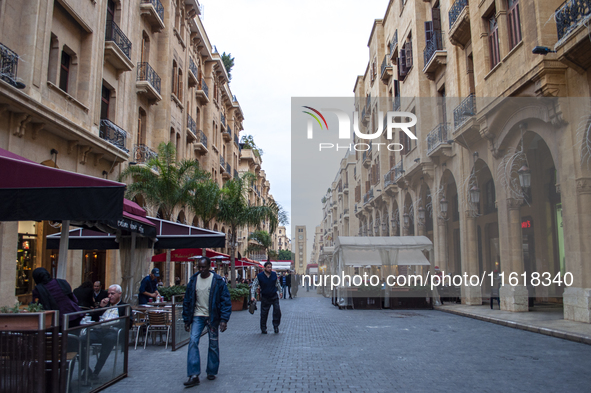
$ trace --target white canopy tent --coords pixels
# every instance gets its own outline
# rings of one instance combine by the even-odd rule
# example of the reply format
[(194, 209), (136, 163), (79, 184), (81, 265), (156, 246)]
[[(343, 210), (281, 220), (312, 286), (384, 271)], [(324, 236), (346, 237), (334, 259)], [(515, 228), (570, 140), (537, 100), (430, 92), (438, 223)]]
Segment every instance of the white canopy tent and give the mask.
[(344, 271), (346, 266), (356, 267), (379, 266), (430, 266), (431, 275), (433, 272), (433, 244), (426, 236), (402, 236), (380, 237), (346, 237), (338, 236), (334, 245), (333, 264), (337, 270), (332, 274), (339, 274)]

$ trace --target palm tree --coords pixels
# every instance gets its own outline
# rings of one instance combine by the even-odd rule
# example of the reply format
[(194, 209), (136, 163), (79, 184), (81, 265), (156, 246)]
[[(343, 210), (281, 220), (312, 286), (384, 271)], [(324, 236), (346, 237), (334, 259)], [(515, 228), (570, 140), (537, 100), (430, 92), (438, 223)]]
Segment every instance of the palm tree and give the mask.
[(250, 234), (248, 238), (249, 240), (253, 240), (259, 244), (257, 245), (248, 246), (247, 251), (250, 252), (255, 252), (263, 248), (267, 256), (267, 261), (270, 261), (271, 257), (277, 257), (277, 252), (271, 249), (273, 242), (271, 235), (267, 231), (261, 230), (257, 230)]
[(253, 173), (247, 172), (241, 177), (227, 181), (221, 191), (221, 197), (219, 201), (219, 211), (217, 217), (218, 220), (225, 223), (229, 228), (229, 237), (231, 253), (231, 278), (232, 288), (236, 287), (235, 276), (235, 255), (237, 243), (237, 232), (238, 228), (248, 225), (253, 225), (257, 227), (268, 219), (271, 234), (275, 230), (279, 224), (287, 224), (287, 215), (281, 206), (270, 200), (269, 203), (261, 206), (250, 206), (247, 199), (248, 185), (257, 178)]
[(120, 181), (130, 176), (135, 181), (127, 187), (127, 197), (131, 199), (140, 193), (149, 205), (162, 210), (164, 218), (172, 221), (174, 208), (179, 205), (185, 205), (189, 200), (192, 190), (196, 189), (199, 182), (207, 178), (208, 173), (199, 169), (198, 161), (188, 160), (176, 161), (176, 148), (172, 142), (167, 143), (163, 142), (158, 146), (158, 156), (150, 159), (145, 166), (128, 166), (119, 177)]
[(221, 194), (221, 192), (218, 183), (209, 178), (198, 183), (188, 202), (189, 208), (194, 212), (197, 217), (201, 219), (203, 223), (203, 227), (209, 229), (209, 225), (212, 220), (215, 219), (219, 211), (218, 206)]

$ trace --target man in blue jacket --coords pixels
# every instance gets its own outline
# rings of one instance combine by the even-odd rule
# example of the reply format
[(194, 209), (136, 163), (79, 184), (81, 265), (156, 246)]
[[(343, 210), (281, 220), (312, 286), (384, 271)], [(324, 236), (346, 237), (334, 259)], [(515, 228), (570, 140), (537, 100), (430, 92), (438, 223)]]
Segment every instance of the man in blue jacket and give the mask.
[(281, 320), (281, 314), (279, 300), (282, 296), (282, 288), (276, 273), (272, 269), (272, 263), (268, 261), (264, 265), (264, 271), (258, 274), (255, 278), (251, 287), (251, 301), (254, 302), (257, 288), (260, 287), (261, 311), (260, 326), (262, 334), (267, 334), (267, 322), (268, 316), (271, 306), (273, 306), (273, 318), (272, 322), (274, 327), (274, 332), (279, 334), (279, 327)]
[(183, 384), (187, 387), (192, 387), (200, 384), (199, 377), (201, 371), (199, 350), (198, 346), (201, 334), (206, 325), (208, 328), (209, 345), (208, 352), (208, 359), (206, 371), (208, 380), (215, 380), (219, 367), (218, 326), (222, 333), (227, 329), (227, 325), (231, 312), (231, 304), (230, 295), (226, 284), (222, 277), (211, 271), (211, 262), (209, 258), (204, 257), (199, 260), (197, 267), (199, 272), (192, 276), (187, 287), (183, 303), (183, 318), (186, 331), (191, 333), (188, 351), (187, 368), (188, 381)]

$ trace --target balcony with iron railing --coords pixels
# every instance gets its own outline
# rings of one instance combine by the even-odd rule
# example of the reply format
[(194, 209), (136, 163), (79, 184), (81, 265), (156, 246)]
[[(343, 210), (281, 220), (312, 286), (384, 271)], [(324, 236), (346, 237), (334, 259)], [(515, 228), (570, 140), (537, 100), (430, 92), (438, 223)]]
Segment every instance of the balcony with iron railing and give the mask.
[(223, 156), (220, 156), (220, 166), (222, 171), (225, 171), (225, 160)]
[(364, 199), (363, 200), (364, 204), (366, 204), (370, 202), (374, 197), (373, 187), (371, 187), (368, 192), (364, 195)]
[(453, 112), (454, 116), (454, 129), (456, 130), (464, 124), (465, 122), (476, 114), (476, 99), (473, 93), (466, 98), (455, 108)]
[(232, 140), (232, 136), (230, 127), (229, 126), (224, 128), (223, 127), (221, 128), (222, 134), (224, 141), (229, 142)]
[(194, 149), (196, 153), (201, 154), (206, 154), (208, 151), (208, 142), (207, 137), (202, 130), (198, 130), (197, 135), (197, 139), (194, 145)]
[(390, 190), (393, 186), (397, 186), (395, 179), (395, 167), (392, 167), (384, 176), (384, 190), (386, 191)]
[(403, 161), (401, 160), (395, 165), (394, 170), (394, 182), (398, 182), (404, 175), (405, 171), (403, 168)]
[[(589, 24), (591, 20), (591, 0), (568, 0), (560, 7), (555, 11), (554, 16), (556, 23), (558, 39), (554, 49), (557, 51), (557, 59), (583, 75), (591, 66), (591, 42), (589, 39)], [(523, 13), (526, 8), (522, 8), (521, 11)]]
[(452, 44), (459, 46), (463, 49), (468, 42), (470, 41), (471, 37), (470, 16), (469, 11), (469, 0), (456, 0), (453, 4), (449, 11), (449, 39)]
[[(21, 82), (17, 82), (17, 78), (18, 62), (19, 56), (13, 51), (4, 45), (0, 43), (0, 78), (14, 87), (21, 88), (26, 87)], [(21, 85), (17, 84), (20, 83)]]
[(349, 217), (349, 208), (345, 208), (343, 212), (343, 217), (344, 219), (348, 219)]
[(200, 87), (196, 91), (196, 98), (201, 104), (205, 104), (209, 102), (209, 91), (207, 83), (206, 83), (204, 78), (202, 78)]
[(148, 22), (151, 26), (153, 32), (158, 32), (165, 28), (164, 19), (164, 8), (160, 0), (141, 0), (140, 7), (140, 15), (144, 16)]
[(222, 177), (225, 179), (230, 179), (232, 176), (232, 169), (229, 163), (225, 163), (225, 169), (223, 173), (222, 172)]
[(224, 114), (221, 114), (221, 123), (225, 128), (226, 126), (226, 119)]
[(195, 85), (196, 87), (199, 82), (199, 73), (198, 68), (194, 61), (193, 61), (192, 57), (189, 57), (189, 68), (188, 77), (189, 75), (188, 81), (189, 87), (194, 87)]
[(348, 194), (349, 190), (349, 185), (348, 183), (344, 183), (343, 188), (343, 190), (344, 194)]
[(138, 92), (146, 95), (150, 101), (158, 102), (162, 100), (160, 93), (161, 89), (161, 79), (152, 67), (146, 62), (138, 63), (136, 86)]
[(430, 156), (441, 150), (440, 147), (450, 149), (451, 145), (449, 144), (448, 133), (449, 123), (439, 123), (427, 136), (427, 154)]
[(385, 54), (381, 66), (381, 71), (380, 75), (383, 82), (388, 83), (388, 80), (392, 77), (393, 73), (393, 68), (390, 62), (389, 55)]
[(401, 107), (401, 98), (399, 95), (393, 97), (393, 106), (392, 104), (393, 111), (399, 111)]
[(112, 65), (116, 70), (123, 71), (131, 71), (134, 65), (131, 59), (131, 55), (132, 43), (119, 27), (113, 20), (108, 20), (106, 24), (105, 37), (105, 47), (104, 60)]
[(398, 45), (398, 32), (396, 28), (392, 40), (390, 41), (389, 54), (391, 58), (393, 58)]
[(151, 149), (151, 148), (146, 145), (142, 144), (135, 144), (133, 151), (133, 160), (139, 164), (143, 164), (147, 163), (150, 159), (154, 158), (158, 158), (158, 154)]
[(426, 45), (424, 51), (424, 66), (423, 71), (430, 80), (434, 80), (437, 69), (446, 65), (447, 55), (444, 44), (444, 34), (440, 31), (433, 31), (430, 39), (426, 41)]
[(187, 141), (190, 142), (197, 140), (197, 127), (195, 122), (191, 116), (187, 113)]
[(99, 137), (105, 140), (113, 145), (119, 149), (128, 152), (130, 151), (126, 147), (127, 132), (109, 120), (107, 119), (101, 119), (99, 133)]

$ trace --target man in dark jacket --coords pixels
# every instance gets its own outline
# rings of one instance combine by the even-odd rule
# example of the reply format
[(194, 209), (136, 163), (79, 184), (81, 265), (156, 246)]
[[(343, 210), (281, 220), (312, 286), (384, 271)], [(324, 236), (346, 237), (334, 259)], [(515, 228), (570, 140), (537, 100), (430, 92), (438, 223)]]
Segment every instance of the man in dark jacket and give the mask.
[(93, 295), (94, 307), (98, 308), (99, 307), (102, 300), (108, 297), (108, 295), (107, 291), (102, 289), (102, 286), (100, 281), (96, 281), (93, 285), (93, 290), (94, 288)]
[(215, 380), (219, 367), (219, 354), (218, 327), (221, 332), (226, 331), (231, 312), (231, 303), (229, 291), (225, 282), (221, 276), (211, 271), (211, 262), (209, 258), (203, 256), (198, 263), (198, 272), (192, 276), (187, 287), (183, 303), (183, 319), (185, 323), (185, 330), (191, 333), (187, 361), (187, 369), (188, 381), (183, 384), (187, 387), (192, 387), (199, 384), (199, 376), (201, 371), (199, 350), (198, 346), (201, 334), (206, 325), (208, 329), (209, 344), (208, 353), (208, 359), (206, 371), (208, 380)]
[(268, 261), (264, 265), (264, 271), (260, 273), (255, 277), (251, 290), (251, 301), (254, 302), (257, 288), (260, 286), (261, 310), (260, 329), (262, 334), (267, 334), (267, 322), (269, 310), (273, 305), (273, 324), (275, 333), (279, 333), (279, 327), (281, 319), (281, 313), (279, 304), (279, 300), (282, 296), (282, 288), (276, 273), (272, 271), (272, 263)]

